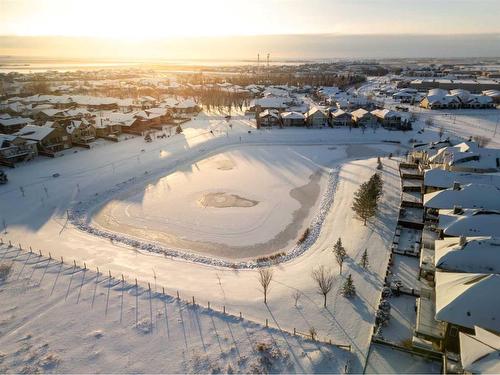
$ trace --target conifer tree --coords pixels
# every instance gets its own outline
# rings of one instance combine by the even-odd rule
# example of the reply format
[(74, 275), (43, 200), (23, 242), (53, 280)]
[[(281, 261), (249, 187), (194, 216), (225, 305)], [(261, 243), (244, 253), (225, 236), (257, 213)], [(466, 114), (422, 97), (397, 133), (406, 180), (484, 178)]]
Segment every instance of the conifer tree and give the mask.
[(344, 283), (341, 290), (341, 294), (345, 297), (350, 298), (356, 295), (356, 291), (351, 274), (349, 274)]
[(342, 269), (343, 263), (347, 255), (346, 251), (342, 244), (341, 238), (339, 236), (339, 238), (334, 246), (333, 252), (334, 252), (338, 265), (339, 263), (340, 270), (340, 274), (342, 274)]
[(364, 269), (368, 268), (369, 262), (368, 258), (367, 249), (365, 249), (361, 258), (360, 264)]
[(372, 185), (366, 182), (361, 184), (360, 188), (356, 191), (352, 208), (359, 217), (364, 221), (365, 227), (367, 220), (375, 215), (377, 207), (377, 201), (375, 192)]

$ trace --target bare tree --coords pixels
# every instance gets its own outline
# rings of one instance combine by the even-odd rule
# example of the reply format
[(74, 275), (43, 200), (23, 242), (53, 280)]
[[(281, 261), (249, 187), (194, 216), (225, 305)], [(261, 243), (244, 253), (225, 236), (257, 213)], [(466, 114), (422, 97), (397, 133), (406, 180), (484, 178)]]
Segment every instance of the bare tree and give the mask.
[(332, 271), (328, 270), (322, 265), (312, 271), (312, 277), (317, 284), (318, 289), (318, 293), (324, 295), (324, 307), (327, 308), (327, 295), (331, 290), (333, 286), (334, 277)]
[(269, 268), (260, 268), (259, 271), (259, 282), (262, 287), (264, 295), (264, 303), (267, 304), (267, 293), (269, 289), (269, 287), (273, 277), (273, 270)]
[(298, 301), (301, 295), (300, 291), (299, 290), (295, 290), (292, 294), (292, 298), (294, 299), (294, 306), (297, 307)]

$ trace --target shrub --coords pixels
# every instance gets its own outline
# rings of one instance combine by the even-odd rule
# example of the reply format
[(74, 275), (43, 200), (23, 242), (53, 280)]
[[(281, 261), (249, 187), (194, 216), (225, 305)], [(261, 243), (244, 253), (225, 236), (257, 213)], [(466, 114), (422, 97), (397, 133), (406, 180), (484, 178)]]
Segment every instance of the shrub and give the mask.
[(307, 238), (309, 236), (310, 230), (311, 229), (307, 228), (306, 229), (300, 238), (298, 239), (297, 244), (302, 244)]
[(11, 265), (4, 264), (0, 264), (0, 281), (2, 281), (6, 280), (11, 271), (12, 267)]

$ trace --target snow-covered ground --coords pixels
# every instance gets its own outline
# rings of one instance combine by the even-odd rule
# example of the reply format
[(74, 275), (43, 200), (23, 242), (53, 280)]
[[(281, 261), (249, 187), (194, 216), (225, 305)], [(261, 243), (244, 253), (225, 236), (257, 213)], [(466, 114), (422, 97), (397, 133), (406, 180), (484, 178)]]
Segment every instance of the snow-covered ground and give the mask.
[(0, 259), (12, 267), (8, 278), (0, 284), (0, 373), (232, 373), (264, 373), (271, 372), (300, 373), (342, 373), (352, 354), (341, 349), (263, 327), (233, 315), (227, 315), (166, 296), (153, 285), (151, 290), (97, 273), (17, 250), (4, 245), (0, 247)]
[(438, 362), (430, 360), (420, 356), (415, 355), (387, 346), (379, 344), (374, 344), (371, 348), (365, 373), (370, 374), (398, 374), (407, 373), (418, 374), (441, 374), (441, 364)]
[[(63, 256), (66, 262), (86, 263), (88, 267), (118, 275), (123, 274), (128, 281), (137, 278), (142, 287), (148, 282), (165, 288), (167, 294), (175, 297), (177, 290), (186, 301), (193, 296), (204, 306), (209, 300), (213, 306), (226, 306), (229, 311), (241, 312), (250, 321), (263, 324), (267, 318), (271, 327), (307, 332), (312, 325), (319, 335), (336, 343), (352, 345), (354, 356), (352, 360), (353, 371), (361, 371), (367, 356), (374, 317), (387, 264), (399, 208), (400, 184), (396, 161), (383, 158), (384, 194), (377, 217), (364, 226), (351, 211), (353, 192), (376, 171), (376, 157), (405, 151), (410, 138), (415, 137), (415, 132), (400, 133), (381, 130), (363, 132), (359, 129), (277, 129), (258, 131), (248, 124), (252, 121), (242, 116), (233, 116), (231, 129), (221, 116), (203, 114), (183, 125), (184, 133), (147, 143), (139, 137), (115, 144), (107, 144), (54, 159), (40, 159), (9, 171), (9, 184), (0, 187), (0, 212), (7, 225), (6, 238), (25, 247), (30, 246), (57, 259)], [(331, 206), (313, 228), (314, 235), (304, 252), (298, 252), (275, 266), (267, 305), (262, 303), (262, 294), (257, 281), (257, 270), (216, 266), (179, 257), (164, 256), (82, 231), (68, 222), (68, 211), (82, 203), (104, 194), (104, 201), (109, 198), (106, 192), (140, 180), (165, 176), (175, 169), (230, 149), (236, 150), (239, 143), (262, 147), (285, 146), (290, 150), (300, 147), (315, 147), (333, 155), (329, 168), (337, 169), (337, 177), (329, 192)], [(319, 265), (330, 267), (336, 274), (338, 270), (331, 248), (340, 236), (348, 253), (342, 276), (337, 274), (326, 310), (311, 277), (311, 270)], [(350, 301), (338, 293), (344, 279), (350, 272), (359, 294)], [(55, 325), (57, 315), (73, 316), (74, 311), (61, 304), (50, 315)], [(0, 320), (22, 326), (22, 319), (3, 311)], [(357, 265), (365, 248), (368, 252), (370, 267), (367, 272)], [(182, 371), (184, 362), (181, 353), (177, 352), (171, 371)], [(431, 130), (417, 136), (423, 140), (436, 139), (436, 133)], [(131, 347), (124, 347), (120, 359), (129, 360)], [(18, 350), (23, 345), (21, 341), (9, 341), (10, 348)], [(291, 294), (298, 290), (301, 296), (296, 308)], [(325, 160), (312, 158), (306, 164), (322, 164)], [(31, 295), (21, 294), (23, 303), (30, 304)], [(210, 189), (226, 188), (214, 180)], [(37, 329), (43, 330), (44, 321), (39, 319)], [(85, 327), (85, 318), (80, 316), (78, 324)], [(278, 159), (286, 171), (286, 158)], [(255, 179), (255, 183), (265, 186), (268, 182)], [(210, 341), (217, 342), (215, 333), (211, 332)], [(148, 357), (133, 353), (147, 363)], [(400, 145), (383, 142), (400, 141)], [(268, 162), (268, 168), (278, 161)]]

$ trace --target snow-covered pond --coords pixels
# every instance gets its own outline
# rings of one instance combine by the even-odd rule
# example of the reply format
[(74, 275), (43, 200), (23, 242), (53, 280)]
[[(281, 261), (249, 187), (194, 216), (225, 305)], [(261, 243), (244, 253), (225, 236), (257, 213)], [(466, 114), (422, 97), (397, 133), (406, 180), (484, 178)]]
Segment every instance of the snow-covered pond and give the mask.
[(317, 212), (321, 197), (326, 189), (328, 171), (346, 157), (345, 147), (313, 146), (254, 145), (229, 149), (193, 163), (179, 166), (175, 172), (137, 185), (114, 196), (93, 212), (93, 224), (106, 230), (165, 245), (172, 248), (232, 259), (246, 259), (278, 252), (295, 244)]

